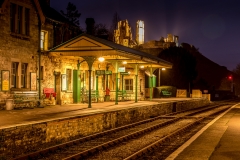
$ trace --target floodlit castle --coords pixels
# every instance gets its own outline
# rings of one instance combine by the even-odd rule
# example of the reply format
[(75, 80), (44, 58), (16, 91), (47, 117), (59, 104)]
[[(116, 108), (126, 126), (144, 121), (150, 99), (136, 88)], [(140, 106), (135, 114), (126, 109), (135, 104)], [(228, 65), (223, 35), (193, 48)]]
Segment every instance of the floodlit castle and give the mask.
[(147, 49), (162, 49), (160, 50), (174, 46), (179, 46), (179, 37), (175, 35), (169, 34), (168, 33), (166, 38), (162, 37), (158, 40), (153, 40), (146, 42), (144, 42), (144, 21), (140, 20), (137, 21), (136, 26), (136, 36), (135, 41), (133, 40), (131, 28), (127, 20), (123, 20), (118, 22), (118, 26), (116, 30), (114, 30), (114, 42), (121, 45), (134, 48), (138, 48), (142, 50)]
[(136, 30), (136, 41), (138, 45), (140, 45), (144, 43), (144, 21), (139, 20), (137, 21)]
[(132, 33), (131, 28), (129, 25), (128, 21), (127, 20), (123, 20), (118, 22), (118, 26), (116, 30), (114, 30), (114, 42), (118, 44), (120, 44), (127, 47), (132, 47), (136, 45), (137, 44), (133, 41), (132, 37)]

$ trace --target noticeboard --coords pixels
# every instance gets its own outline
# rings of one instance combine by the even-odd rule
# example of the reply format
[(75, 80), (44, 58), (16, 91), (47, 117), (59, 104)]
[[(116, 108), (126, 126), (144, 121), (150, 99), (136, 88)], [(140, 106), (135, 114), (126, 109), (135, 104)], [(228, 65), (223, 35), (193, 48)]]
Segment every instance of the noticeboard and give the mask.
[(61, 77), (61, 89), (62, 91), (66, 91), (67, 89), (67, 79), (66, 74), (62, 74)]
[(30, 87), (31, 91), (36, 91), (37, 89), (37, 77), (36, 73), (32, 72), (30, 74), (30, 84), (31, 86)]
[(9, 91), (10, 89), (10, 74), (9, 70), (2, 70), (1, 73), (2, 80), (1, 83), (1, 90), (4, 91)]
[(118, 72), (125, 72), (125, 67), (119, 67), (118, 70)]

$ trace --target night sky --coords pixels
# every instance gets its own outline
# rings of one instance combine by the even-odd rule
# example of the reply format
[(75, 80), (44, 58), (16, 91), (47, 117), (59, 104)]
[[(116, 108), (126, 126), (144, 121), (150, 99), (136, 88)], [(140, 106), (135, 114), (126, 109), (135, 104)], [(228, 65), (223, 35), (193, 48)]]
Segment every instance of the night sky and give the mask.
[[(135, 0), (69, 0), (78, 7), (77, 8), (81, 14), (80, 21), (80, 26), (85, 30), (85, 18), (94, 18), (96, 23), (101, 23), (105, 24), (110, 28), (114, 13), (117, 12), (121, 19), (127, 19), (134, 30), (132, 30), (135, 34), (136, 20), (143, 20), (145, 24), (145, 42), (151, 40), (158, 40), (162, 37), (166, 37), (168, 33), (179, 36), (179, 42), (181, 43), (185, 42), (194, 45), (206, 57), (220, 65), (225, 66), (230, 70), (234, 69), (239, 62), (240, 64), (240, 41), (238, 37), (240, 37), (240, 0), (157, 0), (141, 0), (143, 1)], [(64, 10), (64, 12), (69, 1), (65, 0), (51, 0), (51, 6), (58, 11)]]

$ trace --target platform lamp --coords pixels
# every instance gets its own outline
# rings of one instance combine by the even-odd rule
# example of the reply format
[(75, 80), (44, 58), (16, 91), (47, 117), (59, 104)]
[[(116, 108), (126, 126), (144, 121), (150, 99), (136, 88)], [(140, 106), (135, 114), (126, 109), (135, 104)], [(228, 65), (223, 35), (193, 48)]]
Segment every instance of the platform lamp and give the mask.
[[(98, 95), (98, 75), (96, 75), (96, 92)], [(98, 60), (100, 63), (104, 61), (106, 59), (103, 57), (99, 57)], [(100, 64), (98, 64), (98, 68), (100, 69)], [(97, 97), (97, 101), (98, 103), (98, 99)]]

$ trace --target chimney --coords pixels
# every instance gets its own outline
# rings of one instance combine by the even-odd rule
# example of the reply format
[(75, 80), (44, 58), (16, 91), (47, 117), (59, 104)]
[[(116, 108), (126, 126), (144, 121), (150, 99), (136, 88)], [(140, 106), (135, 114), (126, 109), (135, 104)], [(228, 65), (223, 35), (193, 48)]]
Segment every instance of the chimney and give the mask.
[(87, 34), (94, 35), (94, 30), (95, 22), (94, 18), (86, 18), (85, 22), (86, 24), (86, 30)]

